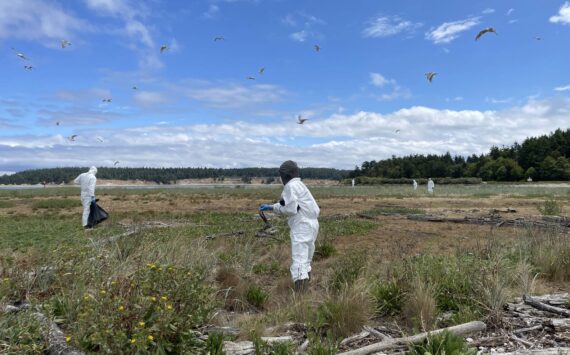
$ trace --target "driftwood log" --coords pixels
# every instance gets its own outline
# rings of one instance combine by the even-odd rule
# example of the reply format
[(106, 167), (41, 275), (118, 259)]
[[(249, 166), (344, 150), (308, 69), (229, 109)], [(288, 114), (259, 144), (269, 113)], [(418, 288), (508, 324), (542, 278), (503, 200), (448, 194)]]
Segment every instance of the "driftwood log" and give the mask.
[(512, 219), (503, 219), (499, 216), (479, 217), (470, 217), (456, 218), (431, 215), (412, 214), (407, 216), (407, 219), (412, 220), (429, 222), (448, 223), (470, 224), (485, 225), (492, 225), (498, 227), (508, 226), (523, 227), (530, 227), (542, 229), (560, 229), (570, 233), (570, 222), (564, 218), (548, 220), (534, 220), (522, 218)]
[(518, 350), (515, 352), (511, 352), (501, 354), (503, 355), (570, 355), (570, 348), (568, 347), (558, 347), (556, 348), (539, 349), (529, 350)]
[[(255, 354), (255, 346), (253, 342), (249, 341), (234, 342), (228, 341), (224, 341), (223, 350), (226, 354), (231, 355), (250, 355)], [(261, 337), (261, 340), (269, 344), (292, 342), (295, 340), (290, 336), (282, 336), (280, 337)]]
[(535, 308), (540, 310), (549, 312), (564, 316), (565, 317), (570, 318), (570, 310), (562, 308), (549, 305), (541, 302), (534, 299), (530, 296), (524, 294), (523, 299), (524, 303)]
[(471, 322), (455, 326), (440, 329), (429, 332), (421, 333), (416, 335), (388, 340), (382, 342), (376, 343), (357, 349), (341, 353), (338, 355), (365, 355), (377, 352), (389, 350), (402, 345), (415, 344), (422, 342), (429, 336), (438, 334), (447, 331), (451, 332), (457, 335), (466, 335), (479, 332), (486, 329), (485, 323), (478, 321)]

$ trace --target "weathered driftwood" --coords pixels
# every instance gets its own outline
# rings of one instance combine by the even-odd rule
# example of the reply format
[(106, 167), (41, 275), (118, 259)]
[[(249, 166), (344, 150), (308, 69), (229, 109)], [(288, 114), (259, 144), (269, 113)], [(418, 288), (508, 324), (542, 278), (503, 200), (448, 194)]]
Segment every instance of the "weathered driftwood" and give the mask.
[(563, 319), (550, 319), (549, 324), (553, 327), (556, 332), (561, 332), (570, 331), (570, 319), (567, 318)]
[(378, 343), (371, 344), (362, 348), (349, 351), (339, 354), (340, 355), (363, 355), (388, 350), (403, 345), (420, 343), (421, 342), (431, 335), (435, 335), (445, 331), (451, 332), (457, 335), (466, 335), (482, 331), (486, 329), (485, 323), (478, 321), (471, 322), (455, 326), (440, 329), (411, 336), (389, 340)]
[(238, 328), (233, 327), (215, 326), (209, 326), (200, 329), (200, 332), (207, 335), (207, 334), (214, 333), (221, 333), (236, 336), (240, 334), (240, 329)]
[(308, 348), (309, 346), (309, 341), (307, 338), (297, 349), (296, 353), (299, 354), (304, 354)]
[(534, 345), (533, 343), (521, 338), (517, 337), (517, 336), (513, 334), (509, 337), (513, 340), (523, 345), (530, 347)]
[[(229, 341), (224, 341), (223, 349), (226, 354), (231, 355), (248, 355), (255, 354), (255, 345), (250, 341), (233, 342)], [(289, 336), (282, 336), (280, 337), (261, 337), (261, 340), (269, 344), (293, 342), (293, 338)]]
[(540, 349), (526, 350), (518, 350), (514, 352), (503, 353), (502, 355), (570, 355), (570, 347), (557, 347), (555, 348)]
[(33, 315), (41, 324), (42, 332), (45, 339), (47, 340), (48, 344), (47, 353), (53, 355), (83, 355), (84, 353), (74, 349), (69, 346), (66, 341), (64, 334), (55, 323), (50, 320), (44, 315), (38, 312), (33, 313)]
[(393, 338), (388, 335), (384, 334), (381, 332), (373, 328), (368, 326), (364, 326), (363, 328), (371, 334), (376, 337), (382, 340), (386, 340), (391, 339)]
[(540, 221), (521, 218), (507, 220), (503, 219), (499, 216), (481, 217), (471, 217), (457, 218), (440, 216), (412, 214), (407, 216), (407, 219), (419, 221), (431, 222), (448, 223), (470, 224), (485, 225), (493, 225), (497, 227), (505, 226), (528, 227), (547, 229), (559, 229), (561, 228), (566, 230), (570, 229), (570, 223), (564, 221), (562, 222)]
[(342, 340), (340, 343), (341, 346), (347, 345), (354, 342), (361, 340), (369, 336), (371, 332), (364, 330), (358, 334), (348, 337)]
[(570, 310), (545, 304), (545, 303), (540, 302), (527, 295), (523, 295), (523, 301), (524, 303), (533, 307), (537, 309), (557, 314), (567, 317), (570, 317)]
[(513, 334), (519, 334), (529, 332), (536, 330), (541, 330), (543, 327), (543, 325), (539, 324), (540, 325), (535, 325), (535, 326), (518, 329), (512, 331)]

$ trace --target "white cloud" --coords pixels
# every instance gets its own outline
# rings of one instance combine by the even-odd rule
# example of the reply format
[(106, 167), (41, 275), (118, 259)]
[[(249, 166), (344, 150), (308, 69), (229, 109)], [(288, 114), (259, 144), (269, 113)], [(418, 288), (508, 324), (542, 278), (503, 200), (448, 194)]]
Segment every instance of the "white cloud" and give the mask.
[(394, 83), (394, 79), (386, 79), (382, 74), (378, 73), (370, 73), (370, 78), (372, 85), (379, 87), (382, 87), (388, 84), (393, 83)]
[[(12, 171), (17, 167), (85, 166), (85, 156), (92, 164), (111, 167), (114, 158), (126, 166), (208, 166), (221, 167), (278, 166), (283, 160), (294, 159), (304, 166), (350, 168), (367, 160), (388, 158), (392, 155), (402, 155), (422, 153), (446, 153), (468, 155), (486, 152), (493, 145), (511, 144), (529, 137), (548, 133), (556, 128), (568, 129), (568, 113), (570, 109), (570, 99), (554, 98), (547, 100), (529, 100), (521, 106), (515, 106), (502, 110), (455, 110), (416, 106), (400, 109), (387, 114), (361, 111), (350, 114), (334, 114), (324, 117), (315, 116), (303, 126), (296, 124), (294, 118), (288, 117), (282, 121), (269, 123), (235, 121), (217, 124), (151, 125), (132, 128), (123, 128), (78, 130), (79, 139), (71, 144), (64, 136), (0, 136), (0, 171)], [(88, 138), (102, 136), (104, 144)], [(393, 133), (397, 129), (402, 130), (397, 136)]]
[(495, 9), (491, 8), (487, 8), (483, 10), (482, 13), (483, 14), (491, 14), (495, 12)]
[(553, 23), (555, 23), (566, 24), (566, 25), (570, 24), (570, 4), (569, 2), (565, 2), (560, 8), (558, 14), (551, 17), (550, 17), (549, 21)]
[(162, 104), (168, 101), (168, 97), (163, 94), (159, 92), (143, 91), (138, 91), (134, 97), (135, 101), (142, 106), (147, 107), (153, 106), (157, 105)]
[(397, 16), (387, 17), (389, 16), (382, 16), (376, 18), (369, 22), (367, 27), (363, 31), (362, 33), (364, 37), (378, 38), (392, 36), (401, 33), (412, 33), (424, 24), (420, 23), (414, 23), (410, 21), (401, 18)]
[(569, 91), (570, 89), (570, 85), (566, 85), (568, 86), (557, 87), (553, 89), (556, 91), (560, 91), (559, 92), (565, 91)]
[(58, 46), (61, 39), (74, 39), (76, 32), (93, 30), (92, 28), (86, 21), (79, 18), (56, 3), (51, 1), (37, 0), (9, 0), (7, 1), (0, 1), (0, 38), (44, 41), (48, 40), (53, 41), (45, 44), (49, 46)]
[(494, 98), (490, 97), (486, 97), (485, 100), (486, 102), (494, 104), (504, 104), (509, 103), (513, 101), (513, 99), (512, 97), (501, 99)]
[(261, 84), (250, 86), (246, 86), (234, 84), (230, 85), (210, 86), (203, 88), (195, 88), (186, 91), (186, 95), (190, 98), (204, 103), (212, 107), (235, 108), (245, 107), (255, 105), (280, 101), (282, 97), (286, 94), (284, 90), (274, 85)]
[(507, 11), (506, 16), (510, 16), (515, 10), (514, 8), (511, 8)]
[(509, 20), (508, 23), (511, 24), (517, 23), (519, 20), (520, 19), (511, 19), (513, 20)]
[(214, 4), (210, 4), (207, 11), (203, 13), (203, 15), (204, 17), (209, 19), (213, 18), (219, 13), (220, 9), (218, 5)]
[(308, 36), (309, 36), (309, 32), (305, 30), (303, 30), (298, 32), (292, 33), (288, 36), (295, 41), (300, 42), (305, 42)]
[(480, 23), (480, 17), (471, 17), (466, 19), (457, 21), (449, 22), (444, 23), (429, 32), (425, 33), (425, 38), (435, 43), (435, 44), (448, 43), (458, 38), (461, 33), (470, 29)]
[(389, 87), (390, 91), (381, 93), (373, 96), (382, 101), (391, 101), (400, 98), (407, 98), (411, 97), (410, 90), (406, 88), (402, 88), (394, 79), (389, 79), (385, 77), (381, 74), (372, 72), (370, 75), (370, 83), (374, 86), (381, 88)]

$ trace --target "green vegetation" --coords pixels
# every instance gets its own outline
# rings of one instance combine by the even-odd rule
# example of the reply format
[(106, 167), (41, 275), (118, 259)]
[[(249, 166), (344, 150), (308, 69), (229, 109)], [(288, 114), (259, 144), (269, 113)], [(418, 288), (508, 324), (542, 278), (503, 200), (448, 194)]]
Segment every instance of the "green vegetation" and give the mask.
[[(515, 143), (510, 147), (492, 147), (487, 155), (472, 155), (466, 159), (461, 156), (452, 157), (449, 153), (442, 155), (416, 155), (404, 157), (393, 157), (387, 160), (375, 161), (365, 161), (350, 174), (348, 178), (363, 177), (386, 178), (390, 179), (413, 178), (480, 178), (486, 181), (518, 181), (530, 177), (535, 180), (570, 180), (570, 128), (565, 131), (558, 129), (549, 135), (528, 138), (521, 144)], [(361, 178), (360, 183), (390, 183), (390, 180), (368, 180)], [(411, 180), (407, 180), (398, 183), (404, 183), (411, 184)], [(462, 183), (470, 183), (468, 180)]]
[(553, 199), (549, 200), (545, 200), (543, 206), (538, 206), (538, 210), (542, 215), (549, 216), (558, 216), (562, 215), (562, 207), (559, 202)]
[(7, 208), (11, 208), (15, 206), (15, 204), (11, 201), (4, 201), (0, 200), (0, 209)]
[(250, 285), (247, 291), (245, 296), (248, 303), (258, 309), (263, 309), (265, 304), (270, 296), (260, 287), (255, 285)]
[(81, 202), (77, 199), (48, 199), (46, 200), (37, 200), (32, 203), (32, 208), (37, 209), (62, 209), (82, 207)]
[(376, 308), (376, 313), (380, 316), (389, 315), (393, 316), (401, 312), (402, 306), (404, 302), (404, 294), (395, 280), (387, 282), (379, 282), (372, 286), (370, 292)]
[(422, 344), (414, 345), (405, 355), (424, 355), (428, 354), (433, 355), (473, 355), (477, 354), (477, 348), (470, 348), (463, 338), (450, 332), (445, 331), (439, 334), (429, 336)]

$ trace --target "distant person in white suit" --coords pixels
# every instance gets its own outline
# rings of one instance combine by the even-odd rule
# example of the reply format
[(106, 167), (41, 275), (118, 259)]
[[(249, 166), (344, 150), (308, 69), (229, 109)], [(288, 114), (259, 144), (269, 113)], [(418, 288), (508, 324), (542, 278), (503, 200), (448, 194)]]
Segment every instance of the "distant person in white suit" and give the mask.
[(88, 218), (89, 216), (91, 203), (96, 201), (95, 193), (97, 168), (93, 166), (89, 170), (88, 172), (80, 174), (74, 181), (74, 183), (80, 185), (81, 191), (81, 199), (83, 207), (82, 224), (85, 229), (88, 229)]
[(413, 189), (414, 191), (417, 190), (418, 186), (418, 184), (416, 180), (414, 178), (413, 183)]
[(427, 190), (429, 194), (433, 194), (435, 185), (432, 179), (430, 177), (428, 180), (427, 186)]
[(353, 188), (354, 186), (355, 188), (355, 179), (352, 179), (351, 183)]

